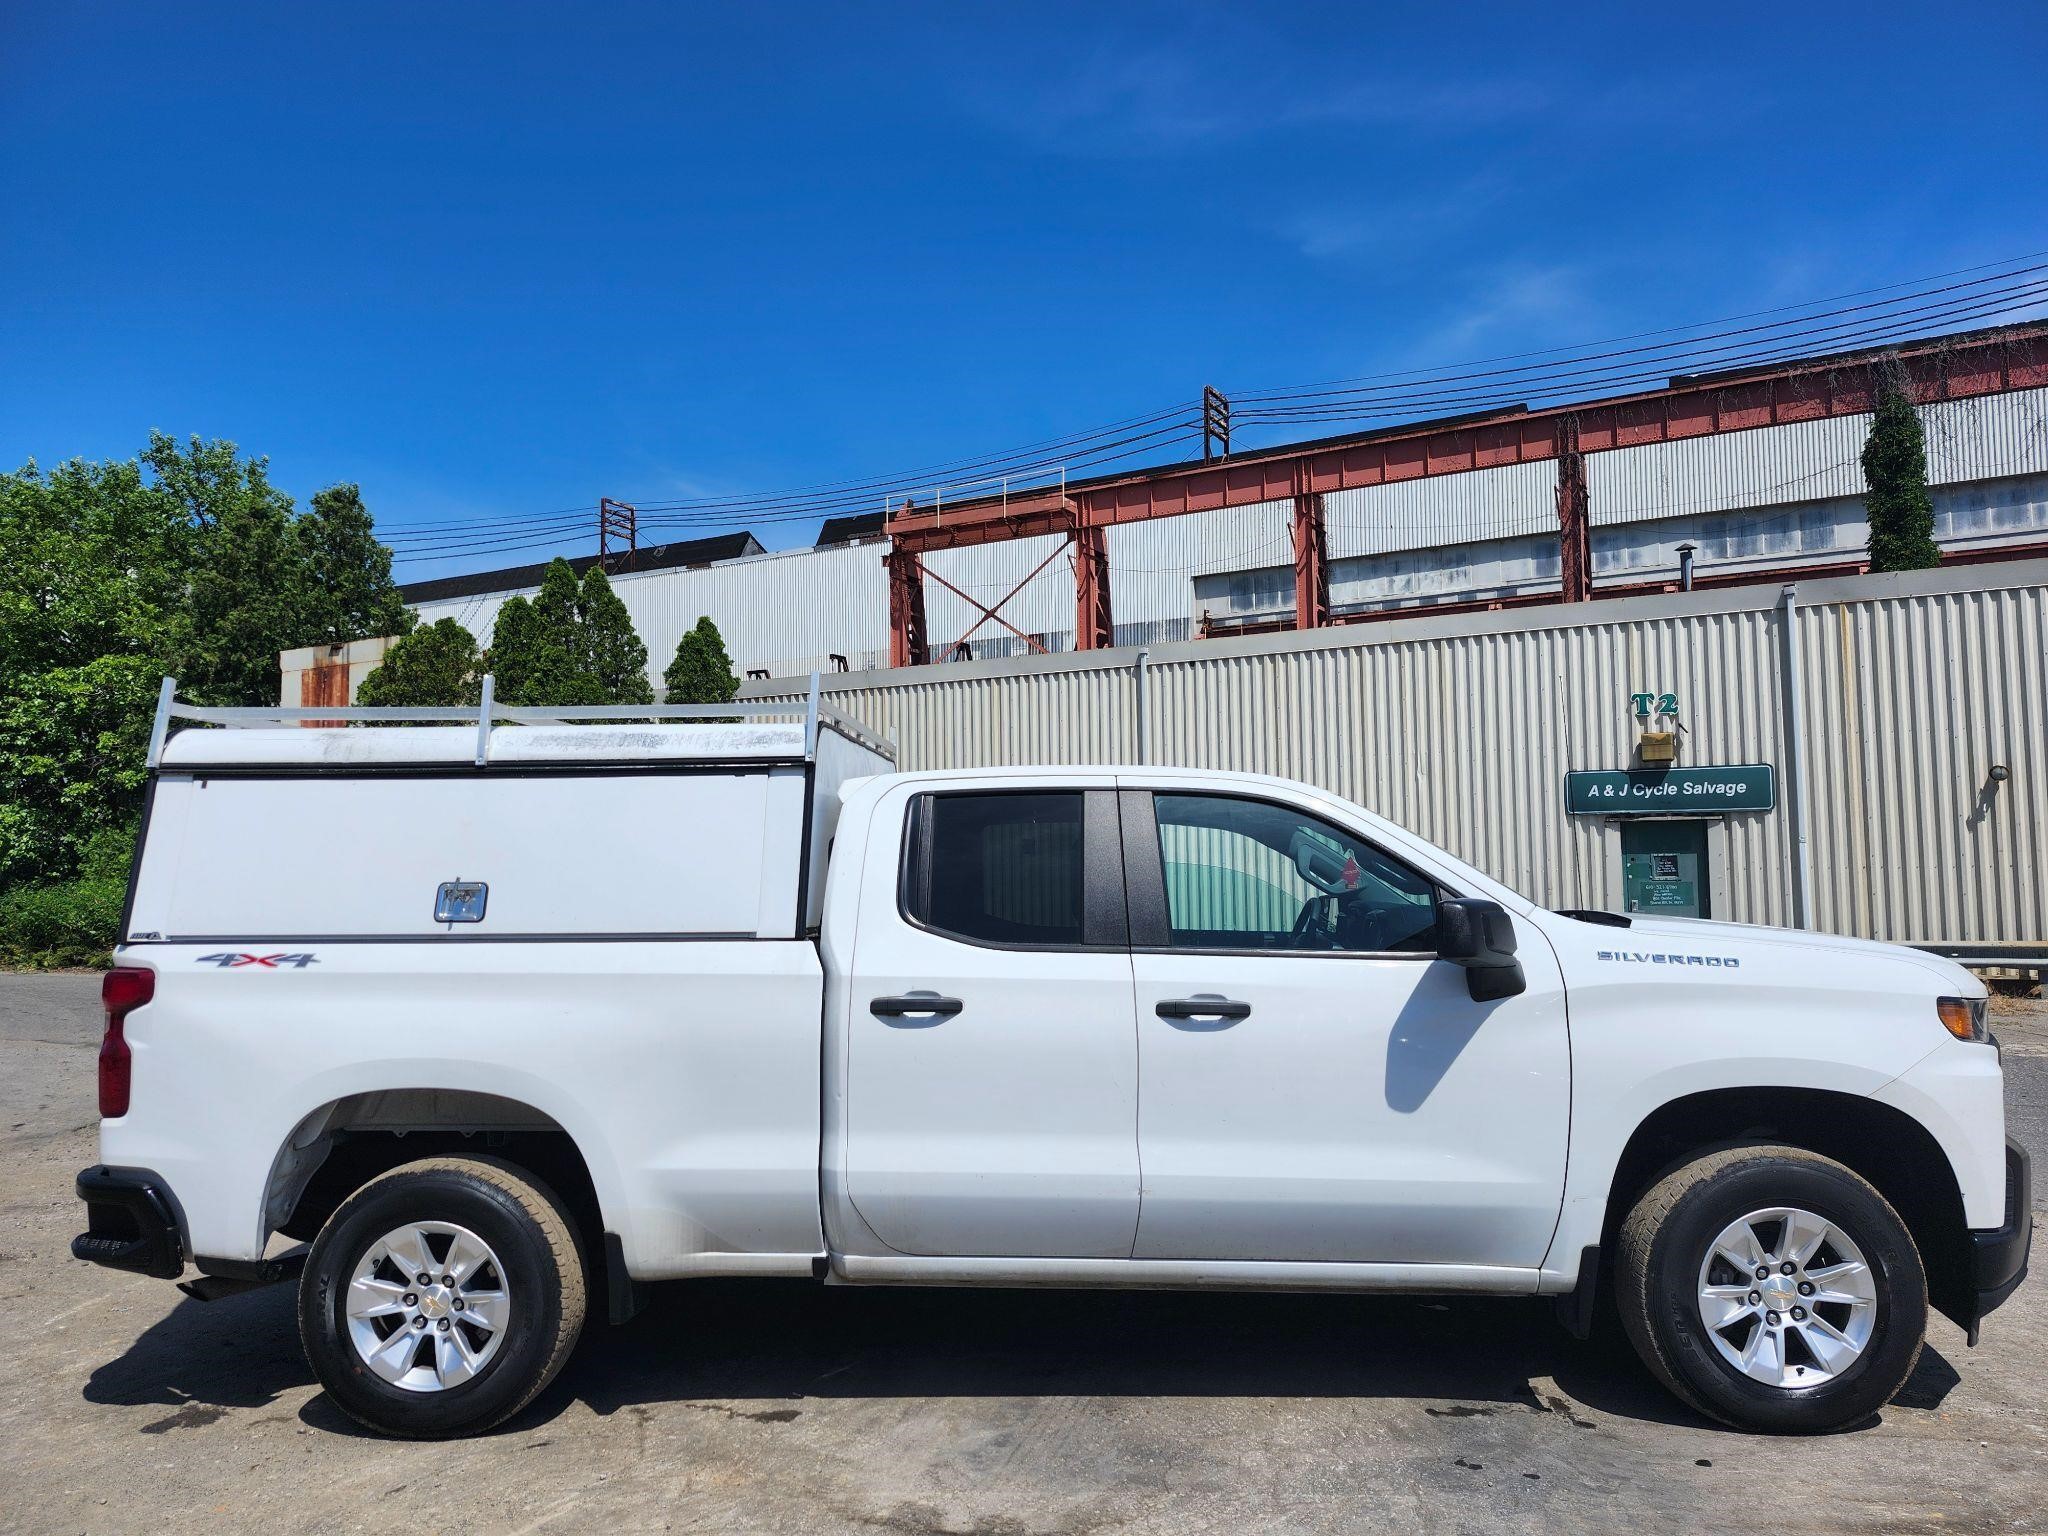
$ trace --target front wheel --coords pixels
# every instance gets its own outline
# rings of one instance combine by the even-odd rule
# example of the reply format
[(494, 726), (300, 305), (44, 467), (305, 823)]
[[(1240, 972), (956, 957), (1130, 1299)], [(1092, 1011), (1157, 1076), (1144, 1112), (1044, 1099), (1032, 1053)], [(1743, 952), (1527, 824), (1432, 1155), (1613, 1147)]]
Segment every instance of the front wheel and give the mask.
[(371, 1428), (412, 1439), (479, 1433), (518, 1412), (552, 1380), (568, 1357), (585, 1319), (585, 1275), (572, 1227), (553, 1193), (507, 1165), (478, 1159), (428, 1159), (401, 1166), (362, 1187), (333, 1214), (312, 1246), (299, 1291), (300, 1329), (306, 1353), (324, 1388), (342, 1409)]
[(1866, 1421), (1889, 1401), (1914, 1369), (1924, 1338), (1927, 1306), (1924, 1270), (1911, 1233), (1875, 1187), (1843, 1165), (1799, 1148), (1763, 1145), (1709, 1154), (1676, 1170), (1643, 1195), (1622, 1224), (1617, 1259), (1617, 1297), (1624, 1326), (1646, 1365), (1692, 1407), (1737, 1427), (1783, 1433), (1821, 1433)]

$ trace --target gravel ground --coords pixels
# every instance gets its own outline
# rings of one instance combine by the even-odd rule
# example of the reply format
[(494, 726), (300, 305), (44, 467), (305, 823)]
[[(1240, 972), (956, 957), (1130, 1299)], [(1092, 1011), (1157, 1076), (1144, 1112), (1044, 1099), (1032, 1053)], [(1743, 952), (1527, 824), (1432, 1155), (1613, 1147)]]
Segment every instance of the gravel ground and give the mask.
[[(1872, 1427), (1796, 1443), (1733, 1434), (1689, 1415), (1664, 1396), (1622, 1350), (1569, 1341), (1540, 1304), (1141, 1294), (869, 1291), (780, 1284), (671, 1286), (629, 1327), (593, 1330), (557, 1385), (507, 1429), (479, 1441), (401, 1445), (361, 1435), (323, 1400), (298, 1350), (289, 1293), (277, 1287), (205, 1306), (155, 1282), (71, 1262), (66, 1245), (82, 1221), (70, 1182), (94, 1158), (95, 977), (0, 975), (0, 1532), (217, 1532), (256, 1524), (295, 1530), (881, 1532), (912, 1536), (1076, 1536), (1096, 1532), (1574, 1531), (1746, 1530), (1760, 1523), (1809, 1531), (2017, 1531), (2048, 1524), (2048, 1300), (2035, 1279), (1990, 1321), (1978, 1351), (1940, 1319), (1907, 1392)], [(2048, 1007), (2001, 1007), (2012, 1127), (2048, 1168)]]

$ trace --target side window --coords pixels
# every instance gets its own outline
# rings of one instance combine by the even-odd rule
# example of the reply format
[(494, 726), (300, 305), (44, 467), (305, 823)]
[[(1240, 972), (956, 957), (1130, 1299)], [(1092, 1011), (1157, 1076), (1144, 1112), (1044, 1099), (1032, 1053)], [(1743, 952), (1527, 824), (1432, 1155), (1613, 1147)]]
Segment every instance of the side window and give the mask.
[(1318, 818), (1265, 802), (1219, 796), (1155, 793), (1153, 798), (1173, 947), (1369, 953), (1406, 952), (1434, 953), (1437, 889), (1433, 882), (1352, 835)]
[(1083, 942), (1084, 882), (1084, 795), (1079, 791), (1043, 793), (968, 793), (923, 795), (913, 802), (905, 877), (904, 907), (911, 919), (932, 929), (977, 942), (1010, 945), (1078, 946)]

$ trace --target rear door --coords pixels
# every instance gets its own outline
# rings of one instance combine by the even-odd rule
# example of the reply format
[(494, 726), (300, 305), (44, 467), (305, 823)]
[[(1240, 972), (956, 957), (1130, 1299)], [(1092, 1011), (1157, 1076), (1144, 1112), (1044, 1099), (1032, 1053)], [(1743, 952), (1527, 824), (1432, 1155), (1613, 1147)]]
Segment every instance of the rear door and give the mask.
[(1136, 1258), (1537, 1266), (1560, 1211), (1569, 1110), (1569, 1065), (1562, 979), (1545, 942), (1525, 928), (1520, 954), (1529, 986), (1522, 996), (1484, 1004), (1471, 999), (1463, 970), (1434, 956), (1435, 902), (1444, 890), (1424, 872), (1329, 818), (1274, 798), (1162, 789), (1123, 796), (1140, 1049), (1140, 1152), (1146, 1177)]
[(1138, 1218), (1137, 1054), (1116, 803), (1110, 779), (1056, 787), (928, 789), (913, 783), (890, 793), (874, 816), (851, 967), (845, 1158), (848, 1197), (871, 1231), (897, 1253), (928, 1256), (1129, 1257)]

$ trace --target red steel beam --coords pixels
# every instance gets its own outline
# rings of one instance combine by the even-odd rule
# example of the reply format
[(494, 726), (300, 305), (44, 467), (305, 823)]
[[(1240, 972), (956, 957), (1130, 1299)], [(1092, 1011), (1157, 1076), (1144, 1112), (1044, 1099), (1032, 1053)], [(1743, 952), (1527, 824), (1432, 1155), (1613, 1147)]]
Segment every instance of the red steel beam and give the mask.
[(1312, 492), (1299, 494), (1294, 499), (1293, 539), (1296, 607), (1295, 628), (1302, 630), (1324, 627), (1330, 622), (1330, 610), (1327, 538), (1323, 496)]
[(903, 547), (930, 550), (1216, 509), (1559, 457), (1559, 422), (1576, 418), (1580, 452), (1588, 453), (1866, 412), (1872, 408), (1876, 372), (1897, 361), (1917, 402), (1929, 402), (2048, 386), (2048, 325), (2035, 324), (1722, 375), (1638, 394), (1434, 427), (1395, 428), (1344, 440), (1255, 451), (1219, 464), (1192, 464), (1126, 474), (1040, 496), (948, 505), (941, 521), (930, 507), (892, 513), (887, 533)]
[(1590, 532), (1590, 502), (1580, 424), (1576, 416), (1559, 417), (1556, 426), (1557, 480), (1555, 503), (1559, 527), (1562, 597), (1565, 602), (1587, 601), (1592, 595)]
[(1076, 620), (1074, 634), (1074, 649), (1079, 650), (1110, 648), (1114, 643), (1114, 634), (1106, 533), (1100, 526), (1087, 526), (1075, 529), (1072, 541), (1076, 590)]
[(924, 665), (930, 661), (921, 563), (913, 550), (900, 545), (893, 545), (883, 556), (888, 578), (891, 636), (890, 663), (891, 668)]

